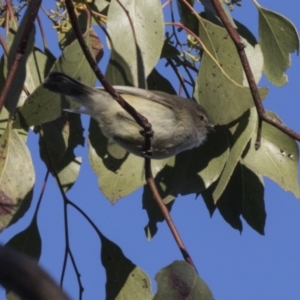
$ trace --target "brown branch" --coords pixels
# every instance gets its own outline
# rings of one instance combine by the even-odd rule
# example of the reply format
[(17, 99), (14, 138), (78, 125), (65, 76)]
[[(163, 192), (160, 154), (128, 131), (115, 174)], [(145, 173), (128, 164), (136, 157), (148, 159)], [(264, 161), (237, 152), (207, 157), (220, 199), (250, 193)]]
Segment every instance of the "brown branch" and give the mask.
[[(229, 35), (233, 41), (239, 54), (242, 65), (247, 78), (247, 79), (252, 96), (258, 115), (259, 119), (268, 123), (272, 125), (296, 140), (300, 142), (300, 135), (276, 119), (268, 115), (263, 107), (257, 86), (249, 63), (248, 59), (244, 50), (245, 45), (234, 27), (233, 27), (225, 13), (219, 1), (220, 0), (211, 0), (212, 3), (218, 15)], [(260, 132), (258, 132), (255, 147), (257, 150), (260, 146)]]
[(83, 37), (77, 18), (74, 8), (73, 2), (70, 0), (66, 0), (65, 2), (68, 12), (73, 29), (76, 35), (78, 41), (86, 58), (95, 74), (103, 86), (106, 91), (132, 116), (139, 126), (140, 125), (144, 130), (145, 132), (145, 152), (150, 154), (151, 150), (151, 142), (149, 137), (153, 136), (152, 127), (146, 118), (140, 114), (129, 104), (120, 96), (109, 82), (108, 82), (95, 61)]
[[(145, 150), (146, 154), (151, 152), (151, 139), (153, 135), (152, 129), (151, 125), (145, 117), (140, 114), (121, 97), (109, 83), (104, 76), (98, 66), (90, 52), (88, 47), (85, 42), (78, 23), (77, 17), (75, 13), (73, 4), (71, 0), (66, 0), (66, 5), (72, 26), (83, 52), (91, 67), (107, 92), (127, 111), (144, 130), (145, 142)], [(162, 201), (156, 188), (151, 169), (151, 159), (145, 156), (145, 168), (146, 180), (152, 192), (154, 198), (160, 208), (181, 251), (185, 260), (193, 266), (195, 267), (185, 247), (181, 240), (167, 209)]]
[(160, 210), (163, 215), (172, 234), (183, 256), (184, 260), (192, 266), (193, 266), (196, 272), (197, 272), (196, 266), (195, 265), (188, 251), (183, 242), (173, 221), (171, 217), (168, 209), (164, 203), (158, 191), (151, 171), (150, 164), (150, 159), (146, 158), (145, 159), (146, 181), (152, 193), (152, 195)]
[(22, 299), (41, 300), (68, 300), (69, 298), (57, 285), (53, 280), (43, 269), (39, 267), (36, 261), (8, 247), (4, 247), (0, 246), (0, 263), (1, 267), (0, 278), (0, 284), (4, 286), (8, 290), (12, 290), (22, 297)]
[[(13, 80), (21, 62), (25, 54), (26, 49), (31, 32), (33, 28), (34, 22), (37, 16), (38, 11), (42, 0), (32, 0), (28, 6), (27, 11), (29, 12), (27, 21), (25, 25), (23, 33), (14, 58), (11, 66), (9, 70), (8, 69), (8, 74), (2, 90), (0, 96), (0, 112), (5, 102)], [(25, 15), (26, 17), (26, 12)]]

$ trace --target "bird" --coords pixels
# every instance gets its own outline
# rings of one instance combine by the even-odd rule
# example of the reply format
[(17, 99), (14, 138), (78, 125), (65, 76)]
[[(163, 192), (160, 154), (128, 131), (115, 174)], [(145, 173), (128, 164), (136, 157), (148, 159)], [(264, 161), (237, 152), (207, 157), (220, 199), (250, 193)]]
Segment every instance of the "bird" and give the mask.
[[(137, 112), (146, 117), (152, 126), (154, 133), (151, 143), (151, 158), (156, 159), (164, 159), (178, 154), (184, 151), (200, 146), (206, 139), (208, 133), (214, 130), (203, 107), (199, 105), (196, 101), (178, 96), (158, 91), (151, 91), (134, 87), (126, 86), (114, 86), (114, 88)], [(102, 132), (107, 138), (111, 139), (127, 151), (135, 155), (144, 157), (145, 153), (144, 148), (145, 140), (141, 132), (141, 128), (136, 122), (103, 87), (98, 88), (90, 87), (61, 72), (51, 72), (43, 83), (43, 87), (52, 92), (67, 96), (73, 101), (79, 103), (82, 107), (66, 110), (70, 112), (90, 115), (99, 125)]]

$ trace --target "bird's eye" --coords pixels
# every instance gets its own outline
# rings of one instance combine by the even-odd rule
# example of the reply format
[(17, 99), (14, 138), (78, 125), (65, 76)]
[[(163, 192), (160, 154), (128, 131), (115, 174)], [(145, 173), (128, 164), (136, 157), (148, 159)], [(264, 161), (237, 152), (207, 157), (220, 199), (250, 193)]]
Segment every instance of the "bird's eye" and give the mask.
[(200, 120), (203, 121), (204, 120), (204, 116), (202, 115), (200, 115)]

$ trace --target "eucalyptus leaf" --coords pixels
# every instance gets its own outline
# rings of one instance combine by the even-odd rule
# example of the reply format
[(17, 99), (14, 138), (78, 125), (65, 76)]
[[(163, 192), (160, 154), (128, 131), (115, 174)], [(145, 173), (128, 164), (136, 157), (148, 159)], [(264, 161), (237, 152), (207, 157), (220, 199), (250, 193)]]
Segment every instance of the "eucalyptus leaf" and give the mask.
[(37, 224), (37, 215), (35, 214), (32, 219), (28, 227), (11, 238), (6, 244), (7, 245), (16, 249), (22, 253), (34, 258), (38, 261), (40, 257), (41, 253), (41, 245), (42, 243), (41, 238)]
[(189, 300), (215, 300), (208, 286), (203, 280), (197, 273), (193, 267), (184, 261), (174, 261), (173, 263), (159, 271), (155, 278), (157, 282), (158, 288), (157, 292), (153, 299), (154, 300), (180, 300), (184, 299)]
[[(92, 167), (98, 178), (98, 183), (101, 190), (105, 196), (111, 203), (115, 203), (119, 199), (131, 193), (145, 184), (144, 173), (144, 159), (129, 153), (112, 141), (109, 141), (102, 133), (97, 123), (91, 119), (89, 131), (89, 159)], [(164, 167), (167, 162), (167, 158), (162, 160), (151, 160), (153, 176), (154, 176)]]
[(232, 174), (226, 187), (216, 205), (212, 196), (217, 183), (212, 184), (209, 188), (202, 193), (203, 198), (208, 208), (211, 215), (214, 213), (214, 208), (218, 208), (225, 221), (229, 223), (233, 228), (238, 230), (241, 232), (243, 228), (241, 217), (242, 216), (250, 226), (260, 234), (264, 234), (264, 228), (266, 220), (266, 215), (264, 201), (264, 187), (262, 177), (244, 165), (242, 159), (236, 166)]
[[(14, 128), (26, 127), (34, 125), (38, 125), (52, 121), (61, 116), (63, 109), (70, 108), (70, 105), (63, 96), (49, 91), (40, 85), (26, 100), (23, 106), (19, 110), (14, 123)], [(82, 52), (81, 47), (76, 39), (74, 42), (65, 48), (62, 54), (53, 65), (51, 71), (59, 71), (64, 73), (79, 80), (83, 83), (92, 86), (95, 84), (95, 75)], [(89, 30), (84, 35), (85, 40), (91, 51), (91, 47), (89, 35)]]
[(284, 85), (287, 81), (287, 77), (284, 73), (290, 65), (290, 54), (296, 51), (299, 52), (299, 36), (297, 30), (291, 21), (276, 12), (269, 10), (260, 6), (256, 0), (253, 0), (259, 12), (259, 41), (264, 57), (264, 71), (268, 79), (274, 84), (278, 86)]
[(262, 176), (257, 174), (243, 165), (242, 161), (242, 174), (244, 181), (244, 193), (243, 204), (242, 215), (246, 222), (255, 230), (259, 233), (263, 235), (266, 221), (266, 215), (264, 199), (264, 185)]
[[(242, 66), (236, 49), (230, 37), (225, 29), (201, 18), (200, 19), (200, 36), (206, 48), (203, 55), (197, 81), (197, 85), (195, 91), (194, 96), (197, 100), (204, 108), (209, 116), (212, 124), (227, 124), (240, 117), (245, 111), (254, 106), (254, 103), (249, 88), (243, 86), (243, 78), (244, 78)], [(260, 88), (261, 99), (265, 98), (267, 94), (267, 88)]]
[[(26, 45), (25, 52), (22, 59), (19, 64), (18, 70), (11, 83), (11, 88), (7, 96), (7, 99), (5, 105), (12, 115), (15, 111), (16, 107), (22, 105), (26, 96), (24, 91), (22, 95), (22, 89), (24, 84), (30, 88), (32, 88), (32, 82), (30, 76), (31, 72), (29, 68), (33, 66), (26, 65), (28, 58), (30, 54), (33, 50), (35, 33), (35, 27), (33, 24), (33, 28)], [(26, 22), (27, 22), (30, 15), (30, 8), (28, 8), (25, 13), (19, 26), (18, 27), (14, 20), (11, 20), (10, 25), (9, 32), (7, 38), (7, 42), (9, 50), (9, 53), (7, 57), (4, 57), (4, 74), (6, 78), (7, 73), (11, 68), (15, 61), (17, 53), (20, 49), (19, 48), (24, 31)], [(26, 74), (28, 70), (29, 74)]]
[(172, 95), (176, 95), (176, 92), (174, 88), (168, 79), (163, 76), (154, 68), (150, 74), (147, 79), (148, 87), (149, 90), (161, 91)]
[(214, 190), (212, 197), (213, 197), (215, 204), (222, 194), (226, 187), (236, 166), (240, 159), (245, 148), (253, 134), (257, 124), (257, 114), (255, 108), (253, 108), (245, 114), (241, 118), (238, 126), (233, 136), (233, 140), (231, 148), (223, 171)]
[[(298, 146), (295, 140), (275, 127), (263, 121), (261, 137), (261, 145), (259, 149), (255, 151), (256, 134), (254, 131), (248, 148), (244, 155), (244, 160), (245, 165), (258, 174), (268, 177), (280, 185), (284, 190), (292, 192), (296, 197), (300, 198), (300, 191), (298, 181), (298, 171), (299, 151)], [(280, 119), (273, 112), (268, 112), (272, 117), (280, 121)]]
[(16, 130), (12, 129), (11, 122), (9, 122), (5, 131), (0, 138), (0, 214), (0, 232), (9, 225), (15, 222), (22, 217), (29, 207), (32, 197), (32, 191), (35, 180), (35, 174), (30, 154), (28, 149)]
[[(180, 16), (180, 20), (184, 25), (195, 33), (197, 34), (198, 32), (198, 21), (196, 17), (190, 9), (183, 1), (179, 0), (175, 1), (177, 2), (178, 11)], [(189, 0), (187, 1), (193, 8), (195, 0)]]
[(151, 281), (145, 272), (126, 258), (119, 246), (108, 239), (102, 234), (99, 234), (102, 243), (101, 252), (101, 260), (106, 272), (107, 281), (106, 284), (106, 299), (117, 300), (130, 300), (137, 299), (149, 300), (153, 299), (151, 288)]
[[(131, 85), (138, 87), (145, 87), (145, 78), (148, 76), (159, 60), (164, 41), (164, 26), (162, 9), (160, 0), (148, 1), (139, 0), (133, 1), (123, 1), (123, 8), (117, 0), (112, 0), (109, 7), (107, 23), (108, 31), (110, 38), (110, 46), (112, 50), (112, 60), (109, 65), (107, 72), (111, 73), (110, 67), (112, 68), (111, 62), (114, 61), (114, 65), (120, 66), (124, 65), (121, 70), (129, 71), (132, 79)], [(113, 82), (113, 84), (122, 84), (119, 82)]]
[[(69, 114), (68, 118), (64, 117), (41, 125), (42, 133), (40, 137), (40, 152), (42, 160), (45, 162), (47, 167), (51, 166), (55, 169), (57, 173), (64, 191), (68, 191), (74, 184), (79, 174), (82, 158), (74, 156), (74, 149), (79, 145), (83, 146), (84, 144), (83, 130), (80, 119), (80, 115), (76, 114)], [(51, 160), (49, 163), (49, 155)]]

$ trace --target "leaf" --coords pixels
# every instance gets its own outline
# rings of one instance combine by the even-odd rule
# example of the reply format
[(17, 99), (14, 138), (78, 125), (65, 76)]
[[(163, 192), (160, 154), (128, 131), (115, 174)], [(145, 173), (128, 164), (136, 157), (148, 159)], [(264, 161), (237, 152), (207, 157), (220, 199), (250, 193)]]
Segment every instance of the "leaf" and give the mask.
[(225, 189), (236, 166), (239, 161), (244, 150), (254, 132), (256, 128), (257, 122), (257, 114), (255, 108), (252, 108), (251, 110), (244, 114), (242, 118), (240, 119), (239, 124), (234, 134), (233, 139), (232, 145), (223, 171), (220, 177), (212, 195), (215, 203), (216, 203), (222, 194)]
[[(244, 76), (242, 66), (236, 49), (226, 30), (223, 28), (201, 18), (200, 33), (201, 39), (207, 48), (203, 55), (197, 81), (197, 85), (194, 96), (197, 100), (204, 108), (213, 124), (227, 124), (240, 117), (245, 111), (254, 106), (254, 103), (249, 88), (242, 86)], [(267, 96), (267, 88), (261, 88), (260, 93), (262, 100)], [(219, 66), (215, 62), (210, 55), (218, 62)]]
[(11, 238), (5, 245), (10, 246), (22, 253), (30, 256), (36, 259), (37, 260), (39, 260), (41, 253), (41, 243), (42, 243), (40, 235), (37, 224), (37, 215), (35, 214), (31, 222), (28, 227)]
[(161, 91), (172, 95), (176, 95), (176, 92), (169, 80), (164, 77), (154, 68), (150, 74), (147, 79), (148, 87), (149, 90)]
[(154, 300), (213, 300), (214, 298), (211, 291), (207, 285), (203, 280), (196, 272), (194, 268), (185, 261), (174, 261), (173, 263), (166, 267), (161, 270), (155, 277), (158, 286), (158, 290), (156, 294), (153, 299)]
[(93, 3), (89, 3), (90, 6), (91, 4), (91, 8), (97, 8), (94, 10), (100, 13), (106, 8), (108, 7), (109, 3), (109, 1), (103, 0), (94, 0)]
[[(223, 169), (228, 157), (229, 149), (228, 133), (225, 128), (218, 126), (215, 128), (216, 132), (208, 135), (207, 140), (200, 147), (181, 153), (174, 158), (169, 159), (168, 163), (160, 173), (156, 176), (155, 181), (160, 194), (163, 198), (165, 203), (170, 204), (179, 194), (183, 195), (192, 194), (198, 194), (207, 188), (218, 179)], [(157, 231), (157, 223), (164, 220), (159, 210), (157, 205), (153, 200), (151, 191), (145, 186), (143, 196), (143, 209), (147, 210), (149, 221), (145, 229), (148, 239), (151, 239)], [(172, 207), (169, 205), (169, 209)]]
[[(63, 109), (71, 107), (63, 96), (49, 91), (40, 85), (26, 100), (23, 106), (19, 110), (14, 123), (14, 128), (27, 127), (34, 125), (38, 125), (55, 120), (56, 119), (61, 116)], [(51, 71), (59, 71), (65, 73), (70, 76), (80, 80), (83, 83), (92, 86), (95, 84), (95, 76), (86, 59), (77, 40), (75, 40), (71, 45), (66, 47), (61, 55), (52, 67)], [(84, 35), (85, 40), (89, 48), (91, 49), (89, 34), (88, 30)]]
[[(178, 11), (180, 16), (180, 20), (182, 24), (191, 30), (195, 33), (198, 34), (198, 21), (196, 17), (190, 9), (183, 1), (178, 0), (176, 1), (177, 3)], [(189, 0), (187, 1), (193, 8), (195, 0)]]
[(164, 44), (161, 53), (161, 58), (173, 58), (179, 56), (180, 54), (179, 50), (168, 41), (168, 39), (164, 41)]
[[(30, 69), (27, 76), (27, 67), (26, 63), (30, 54), (33, 50), (35, 33), (35, 26), (33, 25), (32, 31), (27, 42), (25, 52), (19, 64), (17, 73), (15, 75), (11, 83), (11, 88), (7, 96), (5, 107), (13, 114), (15, 111), (16, 107), (22, 105), (26, 97), (25, 93), (21, 97), (22, 89), (24, 84), (29, 86), (30, 89), (32, 83), (29, 80)], [(13, 19), (10, 24), (9, 33), (7, 37), (7, 44), (9, 48), (9, 52), (8, 57), (4, 56), (4, 74), (6, 78), (8, 72), (11, 68), (13, 63), (16, 58), (17, 51), (19, 50), (19, 46), (25, 29), (25, 25), (28, 20), (30, 12), (30, 9), (27, 9), (25, 13), (18, 28)]]
[[(132, 78), (131, 85), (141, 87), (145, 87), (145, 80), (159, 60), (164, 41), (164, 26), (162, 9), (160, 1), (156, 0), (150, 2), (141, 0), (131, 1), (122, 1), (124, 9), (117, 0), (112, 0), (109, 7), (107, 21), (108, 32), (110, 36), (110, 45), (113, 53), (112, 60), (109, 64), (107, 74), (114, 71), (109, 68), (113, 68), (112, 64), (121, 66), (120, 72), (129, 72), (132, 76), (127, 76), (128, 80)], [(114, 84), (121, 84), (123, 83), (113, 81)], [(119, 70), (113, 69), (117, 72)]]
[[(208, 19), (213, 22), (217, 22), (215, 21), (221, 22), (215, 9), (210, 0), (200, 0), (200, 1), (204, 7), (205, 13), (206, 14)], [(221, 6), (229, 21), (234, 28), (238, 28), (237, 27), (231, 15), (223, 1), (220, 1)]]
[[(144, 173), (144, 159), (129, 153), (112, 141), (108, 140), (102, 133), (99, 127), (95, 121), (91, 120), (89, 131), (89, 157), (91, 165), (98, 178), (98, 183), (102, 192), (110, 202), (115, 203), (120, 198), (126, 196), (145, 184)], [(152, 160), (152, 170), (154, 176), (166, 165), (167, 159), (162, 160)]]
[[(300, 191), (298, 183), (298, 171), (299, 151), (297, 143), (289, 136), (273, 126), (263, 121), (262, 129), (261, 146), (258, 150), (255, 150), (256, 134), (254, 133), (251, 139), (249, 147), (246, 152), (243, 160), (246, 166), (258, 174), (268, 177), (279, 184), (284, 190), (292, 192), (296, 197), (300, 198)], [(280, 121), (277, 115), (271, 112), (268, 112), (272, 117)]]
[(243, 226), (240, 217), (242, 213), (243, 197), (243, 181), (240, 164), (238, 164), (235, 169), (226, 187), (221, 196), (216, 204), (214, 203), (213, 194), (215, 188), (218, 182), (213, 184), (206, 190), (201, 194), (206, 204), (209, 209), (210, 214), (212, 215), (212, 210), (211, 206), (215, 205), (226, 222), (232, 226), (232, 228), (236, 229), (242, 232)]
[(16, 130), (11, 128), (11, 123), (9, 122), (5, 131), (0, 139), (0, 231), (16, 221), (24, 215), (28, 208), (32, 197), (32, 191), (35, 180), (35, 176), (30, 154), (24, 142), (20, 137)]
[[(148, 185), (145, 185), (144, 187), (142, 205), (143, 203), (143, 209), (146, 210), (148, 217), (149, 220), (147, 225), (145, 226), (144, 230), (148, 241), (149, 241), (154, 237), (158, 230), (157, 223), (165, 221), (165, 218), (162, 213), (156, 202), (153, 198), (152, 193)], [(170, 212), (175, 201), (169, 201), (171, 200), (169, 199), (174, 200), (174, 197), (169, 197), (171, 198), (165, 197), (164, 201), (166, 206), (169, 211)], [(161, 187), (158, 180), (156, 180), (156, 185), (158, 189), (160, 195), (161, 195), (165, 194)]]
[(264, 235), (264, 230), (266, 219), (266, 215), (264, 199), (264, 187), (263, 180), (262, 176), (258, 175), (254, 172), (243, 165), (242, 161), (242, 174), (244, 181), (244, 193), (242, 215), (243, 217), (249, 225), (255, 230), (262, 235)]
[(260, 6), (256, 0), (253, 0), (259, 12), (259, 41), (264, 57), (264, 71), (268, 79), (276, 86), (283, 86), (287, 81), (287, 77), (284, 73), (290, 65), (290, 54), (296, 51), (299, 52), (299, 36), (297, 30), (291, 21), (279, 14)]
[[(252, 73), (255, 81), (257, 83), (259, 82), (262, 76), (263, 66), (264, 61), (263, 60), (263, 55), (259, 44), (256, 44), (253, 48), (252, 44), (247, 43), (245, 39), (244, 41), (247, 45), (245, 49), (244, 48), (249, 63), (251, 68)], [(245, 73), (243, 73), (243, 86), (249, 87), (247, 86), (249, 86), (247, 78)]]
[(239, 230), (241, 233), (243, 226), (240, 217), (242, 215), (249, 225), (260, 234), (264, 234), (264, 229), (266, 217), (264, 202), (264, 188), (261, 176), (245, 166), (241, 160), (236, 166), (232, 174), (226, 187), (216, 205), (214, 204), (213, 193), (217, 183), (215, 183), (202, 193), (203, 198), (208, 208), (211, 216), (214, 210), (213, 207), (217, 207), (224, 220), (230, 224), (233, 228)]
[(153, 297), (151, 290), (151, 281), (145, 272), (125, 257), (121, 249), (114, 243), (101, 234), (100, 236), (102, 244), (101, 253), (101, 260), (106, 272), (107, 281), (106, 284), (106, 300), (137, 300), (144, 299), (142, 300), (152, 299)]
[[(74, 150), (78, 145), (84, 146), (83, 130), (80, 119), (80, 115), (76, 114), (69, 114), (67, 118), (61, 118), (51, 122), (46, 123), (41, 126), (42, 130), (42, 134), (39, 141), (41, 158), (45, 163), (47, 167), (52, 165), (58, 174), (59, 179), (64, 191), (68, 191), (74, 184), (79, 174), (82, 158), (74, 156)], [(51, 159), (51, 164), (49, 160), (48, 154)]]

